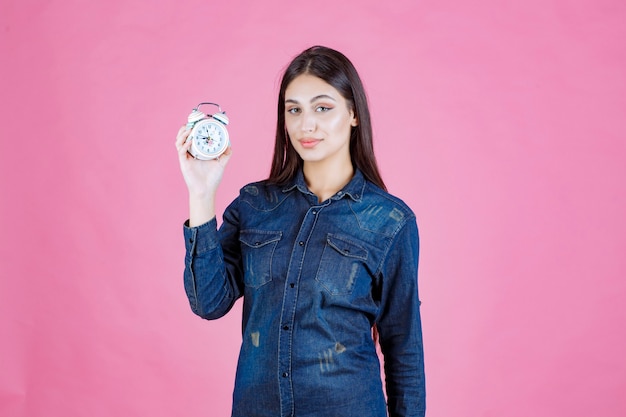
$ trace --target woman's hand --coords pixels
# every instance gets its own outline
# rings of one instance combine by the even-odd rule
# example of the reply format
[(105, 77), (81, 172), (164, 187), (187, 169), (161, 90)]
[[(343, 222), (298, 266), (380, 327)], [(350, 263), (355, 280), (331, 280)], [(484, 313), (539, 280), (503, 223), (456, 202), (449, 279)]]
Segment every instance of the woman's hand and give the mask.
[(230, 147), (217, 159), (207, 161), (196, 159), (188, 152), (191, 146), (191, 141), (186, 141), (190, 131), (183, 125), (179, 130), (176, 139), (176, 146), (178, 153), (181, 171), (188, 188), (190, 195), (199, 196), (215, 193), (221, 181), (225, 167), (233, 152)]
[(217, 189), (221, 181), (226, 166), (232, 154), (232, 150), (229, 146), (225, 152), (217, 159), (211, 160), (203, 160), (195, 159), (188, 151), (191, 146), (191, 141), (186, 141), (190, 133), (186, 126), (182, 126), (178, 132), (175, 143), (178, 154), (181, 171), (189, 192), (190, 204), (190, 226), (196, 226), (202, 224), (211, 219), (215, 216), (214, 201)]

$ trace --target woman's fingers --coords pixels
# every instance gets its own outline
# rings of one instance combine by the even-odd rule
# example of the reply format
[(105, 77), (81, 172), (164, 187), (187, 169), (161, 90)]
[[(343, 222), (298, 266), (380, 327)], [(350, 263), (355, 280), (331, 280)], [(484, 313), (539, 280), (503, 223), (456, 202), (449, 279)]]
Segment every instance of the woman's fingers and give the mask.
[(229, 145), (217, 159), (226, 161), (231, 158), (232, 153), (232, 149), (230, 145)]
[(204, 175), (211, 171), (215, 171), (212, 167), (220, 166), (222, 168), (217, 170), (222, 172), (232, 155), (232, 148), (229, 146), (218, 158), (207, 161), (194, 161), (195, 158), (189, 154), (189, 150), (192, 144), (191, 141), (186, 141), (191, 131), (185, 126), (181, 126), (177, 134), (175, 143), (178, 153), (183, 173), (188, 173), (192, 171), (197, 171), (197, 173), (204, 172)]
[(188, 155), (188, 151), (191, 145), (191, 141), (186, 141), (190, 133), (189, 129), (186, 128), (186, 126), (182, 126), (179, 130), (176, 138), (175, 145), (177, 149), (180, 159), (187, 159)]
[(176, 147), (176, 148), (180, 150), (181, 146), (183, 146), (189, 134), (189, 132), (185, 125), (182, 125), (177, 134), (175, 143)]
[(230, 145), (229, 145), (225, 151), (219, 156), (218, 161), (219, 161), (221, 165), (225, 167), (232, 155), (232, 149)]

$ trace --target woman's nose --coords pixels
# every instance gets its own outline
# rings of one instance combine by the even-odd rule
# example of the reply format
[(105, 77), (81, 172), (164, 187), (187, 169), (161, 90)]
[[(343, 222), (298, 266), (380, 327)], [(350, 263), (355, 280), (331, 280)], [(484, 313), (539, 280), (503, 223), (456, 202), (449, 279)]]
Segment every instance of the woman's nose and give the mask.
[(316, 123), (314, 115), (307, 112), (305, 112), (302, 116), (302, 130), (306, 132), (313, 132), (315, 129)]

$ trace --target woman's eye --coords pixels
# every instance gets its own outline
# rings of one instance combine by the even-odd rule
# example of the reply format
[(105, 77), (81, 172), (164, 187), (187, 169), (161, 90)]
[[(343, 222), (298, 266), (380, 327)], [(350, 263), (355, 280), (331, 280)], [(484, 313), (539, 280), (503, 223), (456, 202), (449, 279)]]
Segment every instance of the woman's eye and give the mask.
[(331, 108), (331, 107), (322, 106), (318, 106), (316, 109), (317, 112), (326, 112), (332, 109)]
[(299, 112), (299, 109), (294, 107), (295, 108), (291, 108), (287, 110), (288, 113), (295, 114)]

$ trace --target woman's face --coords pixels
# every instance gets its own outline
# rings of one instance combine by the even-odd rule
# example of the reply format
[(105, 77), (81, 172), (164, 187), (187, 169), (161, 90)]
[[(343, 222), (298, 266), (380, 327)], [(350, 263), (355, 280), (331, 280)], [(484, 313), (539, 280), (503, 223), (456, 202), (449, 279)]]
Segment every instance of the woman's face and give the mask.
[(293, 79), (287, 87), (285, 93), (285, 125), (292, 145), (305, 163), (324, 162), (333, 161), (343, 163), (351, 163), (350, 156), (350, 138), (351, 128), (358, 124), (353, 111), (349, 108), (348, 103), (340, 93), (334, 87), (317, 77), (307, 74), (303, 74)]

